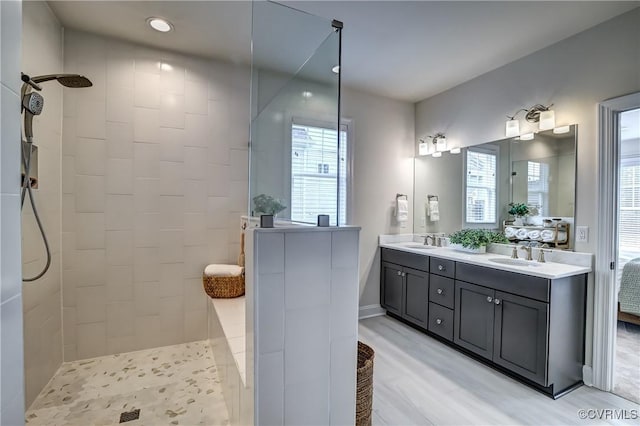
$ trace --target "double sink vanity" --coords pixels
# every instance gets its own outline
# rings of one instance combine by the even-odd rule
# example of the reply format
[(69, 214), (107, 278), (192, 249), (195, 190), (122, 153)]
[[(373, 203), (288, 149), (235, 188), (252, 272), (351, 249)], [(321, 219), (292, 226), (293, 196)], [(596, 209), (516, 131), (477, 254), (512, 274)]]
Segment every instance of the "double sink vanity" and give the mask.
[(415, 241), (413, 236), (380, 236), (381, 262), (381, 304), (390, 316), (407, 323), (433, 337), (555, 398), (582, 384), (582, 369), (584, 362), (585, 314), (587, 274), (591, 271), (592, 255), (554, 251), (547, 253), (547, 261), (543, 263), (527, 260), (510, 258), (514, 246), (493, 244), (489, 248), (488, 253), (476, 254), (459, 252), (447, 247), (428, 246)]

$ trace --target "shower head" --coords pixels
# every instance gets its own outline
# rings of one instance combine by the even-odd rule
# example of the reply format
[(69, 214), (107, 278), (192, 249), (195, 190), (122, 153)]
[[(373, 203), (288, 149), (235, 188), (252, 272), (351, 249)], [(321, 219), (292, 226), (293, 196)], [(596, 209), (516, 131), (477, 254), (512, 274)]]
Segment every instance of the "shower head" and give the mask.
[(44, 98), (40, 94), (33, 92), (23, 95), (22, 105), (25, 111), (24, 122), (25, 135), (28, 142), (31, 142), (33, 138), (33, 116), (41, 114), (44, 104)]
[(81, 75), (75, 74), (54, 74), (50, 75), (46, 75), (33, 77), (32, 80), (36, 84), (52, 80), (56, 80), (62, 85), (66, 87), (73, 88), (83, 88), (92, 86), (92, 82), (87, 78)]

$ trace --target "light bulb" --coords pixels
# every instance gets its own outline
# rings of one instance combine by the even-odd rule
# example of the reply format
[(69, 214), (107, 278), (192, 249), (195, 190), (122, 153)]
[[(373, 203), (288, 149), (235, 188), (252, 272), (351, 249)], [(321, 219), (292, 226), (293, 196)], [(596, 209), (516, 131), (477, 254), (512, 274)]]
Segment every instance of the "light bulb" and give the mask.
[(553, 129), (555, 126), (555, 114), (553, 110), (546, 110), (548, 111), (543, 111), (540, 113), (539, 128), (541, 130), (546, 130)]
[(168, 21), (162, 18), (154, 17), (149, 17), (151, 18), (147, 18), (147, 23), (155, 30), (161, 32), (169, 32), (173, 29), (173, 25)]
[(429, 147), (427, 143), (425, 142), (421, 142), (418, 147), (418, 152), (420, 156), (425, 156), (429, 154)]
[(514, 119), (513, 119), (506, 122), (506, 126), (505, 133), (506, 137), (514, 137), (518, 136), (520, 131), (519, 128), (519, 121)]

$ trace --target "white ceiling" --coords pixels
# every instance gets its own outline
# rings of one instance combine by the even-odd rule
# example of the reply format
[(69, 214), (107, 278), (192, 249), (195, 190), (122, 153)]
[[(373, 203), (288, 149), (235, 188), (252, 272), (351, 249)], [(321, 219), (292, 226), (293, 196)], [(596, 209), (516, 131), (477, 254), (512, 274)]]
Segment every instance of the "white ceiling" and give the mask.
[[(543, 48), (639, 6), (640, 2), (591, 1), (573, 2), (513, 1), (484, 2), (432, 1), (285, 1), (287, 5), (324, 17), (344, 21), (342, 61), (344, 85), (393, 98), (410, 101), (422, 100)], [(103, 34), (153, 46), (235, 62), (250, 63), (251, 3), (242, 1), (227, 2), (215, 1), (49, 1), (50, 6), (65, 27)], [(156, 33), (144, 24), (148, 16), (162, 16), (174, 23), (175, 31), (167, 34)], [(293, 51), (303, 40), (298, 35), (283, 40), (282, 52)]]

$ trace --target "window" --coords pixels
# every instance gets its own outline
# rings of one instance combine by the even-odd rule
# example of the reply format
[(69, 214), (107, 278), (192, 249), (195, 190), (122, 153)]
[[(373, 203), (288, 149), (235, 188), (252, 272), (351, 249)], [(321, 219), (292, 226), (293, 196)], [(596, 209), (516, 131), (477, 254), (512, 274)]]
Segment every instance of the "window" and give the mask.
[(537, 215), (549, 216), (549, 165), (545, 163), (529, 161), (527, 177), (528, 188), (527, 205), (530, 207), (535, 207), (537, 210)]
[(619, 196), (619, 203), (620, 207), (619, 216), (619, 249), (622, 251), (632, 251), (637, 252), (640, 247), (640, 213), (640, 157), (622, 158), (620, 171)]
[(291, 220), (302, 222), (315, 223), (319, 214), (326, 214), (330, 216), (330, 223), (344, 225), (346, 221), (347, 163), (347, 127), (342, 124), (340, 133), (339, 156), (338, 147), (337, 132), (328, 124), (324, 126), (315, 126), (305, 125), (293, 122), (291, 132)]
[(496, 192), (497, 184), (497, 153), (485, 151), (469, 149), (466, 155), (466, 222), (470, 224), (496, 224), (497, 208)]

